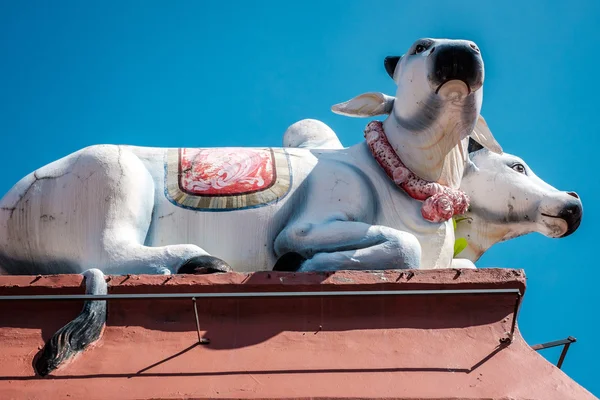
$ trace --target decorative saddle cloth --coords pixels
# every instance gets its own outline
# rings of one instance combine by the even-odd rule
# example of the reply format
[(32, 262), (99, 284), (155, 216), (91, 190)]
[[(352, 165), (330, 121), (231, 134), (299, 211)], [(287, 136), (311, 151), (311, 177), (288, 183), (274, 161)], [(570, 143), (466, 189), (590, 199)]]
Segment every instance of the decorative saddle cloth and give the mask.
[(291, 185), (291, 174), (288, 156), (284, 149), (270, 148), (192, 148), (168, 149), (165, 176), (165, 194), (173, 204), (186, 208), (204, 211), (224, 211), (260, 207), (276, 202), (281, 199), (289, 192)]

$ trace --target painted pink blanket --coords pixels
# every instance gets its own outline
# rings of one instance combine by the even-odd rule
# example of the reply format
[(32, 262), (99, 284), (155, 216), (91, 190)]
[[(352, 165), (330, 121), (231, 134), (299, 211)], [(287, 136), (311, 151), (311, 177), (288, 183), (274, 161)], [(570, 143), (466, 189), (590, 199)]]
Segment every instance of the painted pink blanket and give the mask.
[(166, 195), (172, 203), (190, 209), (208, 211), (218, 211), (237, 210), (264, 206), (278, 201), (288, 193), (291, 187), (291, 176), (288, 158), (284, 149), (264, 148), (183, 148), (179, 149), (170, 149), (167, 154), (166, 177)]
[(235, 195), (246, 194), (266, 189), (274, 184), (276, 177), (276, 172), (274, 168), (274, 156), (269, 149), (235, 148), (203, 149), (193, 148), (182, 148), (180, 152), (180, 185), (182, 190), (189, 194), (210, 196), (219, 195)]

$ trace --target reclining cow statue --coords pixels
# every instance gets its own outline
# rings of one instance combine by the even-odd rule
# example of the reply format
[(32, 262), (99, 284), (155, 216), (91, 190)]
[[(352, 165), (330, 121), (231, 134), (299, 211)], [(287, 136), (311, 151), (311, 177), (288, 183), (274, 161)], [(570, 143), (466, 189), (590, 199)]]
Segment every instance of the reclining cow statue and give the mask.
[[(87, 294), (106, 294), (105, 274), (158, 274), (272, 270), (312, 271), (468, 267), (493, 243), (535, 231), (557, 238), (574, 232), (581, 218), (581, 202), (574, 193), (560, 192), (538, 179), (520, 159), (503, 153), (480, 115), (484, 76), (483, 60), (476, 45), (468, 41), (423, 39), (415, 42), (403, 57), (387, 57), (385, 67), (398, 86), (396, 97), (371, 92), (333, 107), (340, 114), (363, 117), (387, 115), (383, 122), (370, 122), (365, 131), (366, 141), (345, 149), (324, 123), (302, 121), (287, 129), (284, 148), (146, 148), (130, 146), (98, 145), (85, 148), (43, 167), (22, 178), (0, 201), (0, 274), (35, 274), (85, 273)], [(42, 375), (48, 374), (70, 356), (99, 338), (106, 312), (105, 301), (87, 302), (81, 314), (55, 334), (40, 355), (35, 369)], [(461, 213), (467, 217), (456, 230), (469, 241), (462, 260), (453, 259), (455, 234), (450, 218)], [(484, 148), (468, 155), (469, 144)]]
[[(170, 149), (107, 145), (90, 146), (32, 172), (15, 185), (0, 202), (0, 265), (9, 274), (79, 273), (96, 267), (109, 274), (166, 274), (196, 270), (235, 271), (269, 270), (286, 254), (296, 254), (283, 260), (299, 262), (303, 271), (317, 270), (448, 267), (451, 261), (454, 238), (450, 222), (432, 223), (423, 218), (421, 201), (414, 198), (415, 187), (398, 190), (399, 177), (384, 174), (380, 163), (387, 161), (363, 142), (347, 149), (315, 150), (303, 148), (252, 148)], [(411, 172), (430, 182), (429, 191), (458, 189), (467, 157), (466, 149), (469, 135), (498, 153), (499, 147), (480, 116), (484, 67), (478, 47), (469, 41), (424, 39), (416, 42), (403, 57), (387, 57), (385, 67), (398, 85), (396, 99), (379, 94), (366, 94), (336, 107), (339, 112), (356, 116), (389, 114), (382, 125), (386, 133), (381, 135)]]

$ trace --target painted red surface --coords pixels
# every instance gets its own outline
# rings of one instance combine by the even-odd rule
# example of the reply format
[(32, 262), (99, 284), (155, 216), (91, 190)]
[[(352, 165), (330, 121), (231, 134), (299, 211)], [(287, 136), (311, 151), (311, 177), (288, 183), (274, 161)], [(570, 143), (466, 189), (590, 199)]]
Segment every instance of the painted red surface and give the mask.
[[(513, 343), (507, 346), (499, 345), (511, 325), (516, 296), (509, 295), (443, 295), (363, 297), (221, 299), (197, 300), (202, 336), (210, 339), (210, 345), (198, 345), (191, 300), (115, 300), (109, 302), (108, 326), (99, 342), (46, 379), (33, 376), (32, 360), (43, 344), (58, 328), (76, 316), (82, 306), (77, 302), (0, 302), (0, 399), (192, 399), (237, 398), (272, 399), (288, 398), (467, 399), (594, 399), (592, 395), (530, 348), (517, 331)], [(501, 288), (526, 288), (522, 271), (483, 269), (463, 271), (452, 270), (389, 272), (345, 272), (330, 274), (257, 273), (204, 276), (145, 276), (111, 277), (109, 293), (357, 290)], [(30, 294), (83, 293), (80, 276), (45, 277), (0, 277), (0, 294)]]
[(275, 174), (273, 155), (269, 149), (227, 148), (204, 149), (196, 148), (182, 148), (180, 152), (180, 187), (186, 193), (196, 195), (229, 195), (250, 193), (265, 189), (273, 185), (276, 179)]

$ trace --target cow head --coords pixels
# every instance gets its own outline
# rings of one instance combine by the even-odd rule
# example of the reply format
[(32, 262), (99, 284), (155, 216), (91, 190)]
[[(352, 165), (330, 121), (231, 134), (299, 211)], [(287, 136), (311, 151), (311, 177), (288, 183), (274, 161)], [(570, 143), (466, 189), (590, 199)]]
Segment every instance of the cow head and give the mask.
[(385, 58), (384, 67), (397, 86), (395, 97), (379, 93), (367, 93), (332, 107), (333, 112), (349, 116), (362, 117), (390, 114), (383, 124), (388, 140), (404, 164), (414, 173), (423, 179), (457, 187), (462, 176), (466, 156), (466, 145), (459, 144), (470, 135), (475, 135), (477, 140), (492, 151), (501, 153), (501, 148), (495, 140), (480, 115), (483, 98), (484, 64), (478, 47), (471, 40), (427, 39), (418, 39), (403, 56), (393, 56)]
[(510, 154), (495, 154), (481, 147), (473, 140), (469, 146), (471, 163), (466, 169), (460, 186), (471, 198), (471, 205), (465, 219), (457, 224), (457, 237), (466, 237), (470, 246), (459, 256), (475, 261), (493, 244), (533, 232), (538, 232), (548, 237), (559, 238), (568, 236), (577, 230), (580, 224), (583, 212), (581, 200), (575, 192), (558, 190), (538, 177), (522, 159)]

